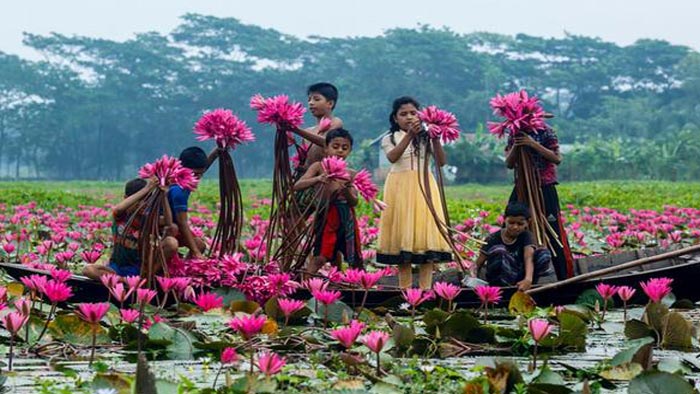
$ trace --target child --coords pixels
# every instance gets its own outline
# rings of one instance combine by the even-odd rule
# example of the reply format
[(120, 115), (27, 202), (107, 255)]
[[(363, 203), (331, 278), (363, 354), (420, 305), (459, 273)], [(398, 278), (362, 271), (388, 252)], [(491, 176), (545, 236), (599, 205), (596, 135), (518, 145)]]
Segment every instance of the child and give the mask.
[(313, 144), (306, 151), (306, 157), (301, 157), (300, 151), (300, 163), (299, 167), (302, 174), (312, 164), (321, 160), (325, 155), (324, 149), (326, 140), (324, 134), (331, 130), (338, 129), (343, 127), (343, 123), (341, 119), (333, 115), (333, 111), (336, 106), (338, 98), (338, 90), (333, 84), (323, 82), (310, 85), (307, 90), (309, 110), (319, 123), (323, 117), (331, 120), (331, 127), (327, 130), (319, 133), (318, 126), (307, 129), (296, 128), (291, 130)]
[[(557, 235), (558, 240), (554, 239), (551, 234), (547, 232), (554, 254), (553, 259), (554, 268), (558, 279), (563, 280), (573, 275), (573, 261), (565, 231), (560, 219), (560, 205), (556, 187), (558, 183), (556, 170), (562, 159), (559, 149), (558, 137), (552, 128), (547, 127), (530, 135), (521, 133), (514, 137), (509, 136), (506, 151), (506, 163), (508, 168), (513, 168), (517, 165), (515, 153), (520, 149), (526, 149), (530, 154), (532, 165), (536, 167), (539, 174), (545, 213), (548, 223)], [(510, 202), (517, 201), (518, 198), (515, 187), (509, 199)], [(552, 118), (551, 114), (545, 115)]]
[[(190, 227), (188, 219), (188, 201), (191, 191), (184, 189), (178, 185), (171, 185), (168, 190), (167, 197), (172, 213), (173, 219), (178, 228), (177, 242), (182, 246), (186, 246), (189, 250), (190, 257), (203, 260), (204, 256), (202, 253), (206, 247), (206, 243), (200, 238), (195, 236)], [(179, 158), (183, 166), (192, 170), (199, 180), (217, 157), (217, 147), (208, 155), (199, 147), (194, 146), (184, 149), (181, 153)]]
[(479, 270), (486, 262), (486, 279), (491, 285), (502, 286), (509, 286), (516, 285), (520, 291), (528, 290), (540, 277), (552, 274), (551, 263), (551, 254), (546, 248), (536, 249), (532, 234), (527, 230), (530, 213), (528, 207), (524, 204), (516, 202), (510, 202), (507, 207), (505, 213), (505, 223), (502, 229), (490, 235), (486, 245), (482, 247), (476, 263)]
[[(329, 180), (322, 167), (321, 162), (317, 161), (311, 165), (301, 178), (294, 186), (295, 191), (318, 187), (323, 187), (322, 198), (329, 203), (326, 209), (317, 213), (314, 225), (314, 245), (313, 258), (307, 269), (307, 274), (314, 274), (329, 261), (334, 262), (340, 252), (352, 267), (362, 267), (359, 231), (354, 210), (358, 202), (357, 190), (353, 187), (351, 181), (345, 182), (337, 180)], [(330, 131), (326, 134), (325, 155), (346, 159), (351, 152), (353, 143), (352, 135), (346, 130), (341, 128)], [(353, 171), (350, 178), (354, 177)]]
[[(127, 182), (125, 188), (125, 199), (113, 207), (112, 211), (113, 217), (112, 231), (113, 235), (113, 246), (112, 255), (107, 265), (94, 264), (88, 265), (83, 269), (83, 275), (94, 280), (99, 280), (102, 275), (115, 273), (120, 276), (141, 275), (141, 260), (138, 248), (138, 235), (142, 218), (137, 216), (129, 225), (128, 220), (138, 208), (138, 204), (158, 183), (154, 180), (145, 180), (137, 178)], [(178, 242), (173, 236), (167, 236), (160, 242), (163, 249), (165, 261), (169, 261), (178, 250)], [(166, 205), (165, 221), (167, 225), (173, 221), (169, 213), (169, 209)], [(161, 267), (156, 267), (156, 273)]]
[[(423, 192), (429, 190), (433, 200), (438, 202), (441, 191), (432, 173), (425, 174), (423, 167), (429, 144), (432, 149), (435, 166), (442, 166), (446, 165), (446, 155), (439, 140), (431, 140), (425, 132), (417, 115), (420, 108), (419, 103), (413, 98), (405, 96), (394, 100), (389, 118), (391, 130), (382, 138), (381, 146), (391, 166), (384, 185), (384, 201), (388, 206), (381, 214), (378, 239), (377, 262), (383, 264), (399, 265), (399, 287), (404, 288), (412, 287), (413, 281), (412, 270), (414, 264), (419, 266), (419, 286), (423, 289), (431, 289), (434, 264), (452, 261), (452, 252), (450, 246), (442, 236), (435, 217), (431, 213), (429, 203), (434, 207), (440, 220), (444, 221), (445, 217), (441, 204), (429, 202)], [(428, 185), (424, 185), (424, 178), (428, 178)]]

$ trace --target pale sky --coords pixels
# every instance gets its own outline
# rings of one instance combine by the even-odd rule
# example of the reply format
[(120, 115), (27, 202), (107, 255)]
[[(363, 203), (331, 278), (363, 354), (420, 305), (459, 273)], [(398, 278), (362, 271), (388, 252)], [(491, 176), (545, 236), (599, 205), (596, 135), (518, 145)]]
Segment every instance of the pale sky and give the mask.
[(78, 35), (123, 40), (133, 37), (134, 33), (152, 31), (167, 33), (179, 24), (179, 16), (191, 12), (222, 17), (235, 17), (246, 23), (258, 25), (302, 37), (317, 35), (329, 37), (375, 36), (392, 27), (416, 27), (419, 23), (438, 27), (446, 26), (459, 33), (485, 31), (512, 35), (518, 33), (547, 37), (562, 37), (565, 31), (573, 34), (597, 37), (623, 45), (630, 44), (640, 38), (656, 38), (700, 50), (700, 0), (478, 0), (345, 0), (283, 0), (275, 1), (253, 0), (123, 0), (115, 1), (93, 0), (0, 0), (0, 51), (36, 59), (36, 54), (21, 44), (22, 32), (41, 34), (56, 32), (67, 35)]

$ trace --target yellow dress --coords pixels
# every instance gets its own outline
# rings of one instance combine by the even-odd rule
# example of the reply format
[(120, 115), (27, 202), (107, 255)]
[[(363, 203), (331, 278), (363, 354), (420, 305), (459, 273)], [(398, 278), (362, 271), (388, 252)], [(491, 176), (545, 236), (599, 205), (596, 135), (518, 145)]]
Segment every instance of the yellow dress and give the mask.
[[(425, 146), (421, 146), (420, 156), (416, 155), (414, 146), (410, 144), (397, 162), (393, 163), (385, 182), (383, 199), (387, 206), (380, 217), (377, 262), (384, 264), (396, 264), (407, 262), (418, 264), (429, 262), (445, 262), (452, 261), (451, 249), (440, 233), (434, 218), (429, 209), (419, 183), (419, 173), (422, 178), (425, 154)], [(432, 199), (440, 220), (444, 222), (444, 214), (441, 206), (438, 186), (431, 172), (429, 182)], [(395, 146), (389, 134), (382, 139), (382, 148), (385, 154), (392, 150)], [(398, 130), (393, 136), (397, 145), (408, 133)]]

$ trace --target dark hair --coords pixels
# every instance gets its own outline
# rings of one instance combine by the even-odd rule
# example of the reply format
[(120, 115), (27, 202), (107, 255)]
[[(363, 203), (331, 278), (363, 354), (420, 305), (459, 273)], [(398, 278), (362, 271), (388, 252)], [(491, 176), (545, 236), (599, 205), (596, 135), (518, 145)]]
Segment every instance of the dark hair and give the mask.
[(512, 217), (521, 216), (526, 219), (530, 219), (530, 211), (527, 205), (521, 202), (510, 202), (507, 206), (505, 212), (505, 217)]
[(207, 168), (208, 164), (208, 159), (206, 154), (202, 148), (196, 146), (192, 146), (185, 149), (180, 153), (179, 159), (184, 167), (191, 169), (198, 169)]
[(338, 138), (343, 138), (347, 139), (350, 143), (351, 148), (353, 145), (353, 138), (351, 134), (348, 130), (341, 128), (337, 128), (339, 129), (334, 129), (328, 132), (325, 136), (326, 145), (329, 145), (333, 139)]
[(134, 194), (145, 187), (146, 187), (147, 183), (147, 181), (143, 179), (139, 178), (134, 178), (136, 179), (129, 180), (125, 185), (124, 193), (126, 197), (128, 197)]
[[(400, 130), (400, 127), (396, 121), (395, 118), (399, 110), (402, 106), (407, 104), (411, 104), (416, 107), (417, 110), (420, 110), (420, 105), (418, 101), (412, 97), (408, 96), (403, 96), (394, 100), (392, 104), (392, 111), (389, 116), (390, 128), (390, 139), (393, 145), (397, 145), (396, 144), (394, 133)], [(419, 142), (414, 139), (413, 144), (415, 148), (418, 148)]]
[(307, 95), (311, 95), (313, 93), (318, 93), (329, 101), (333, 101), (332, 109), (335, 109), (338, 99), (339, 94), (337, 88), (333, 85), (329, 83), (325, 82), (321, 82), (310, 85), (307, 89)]

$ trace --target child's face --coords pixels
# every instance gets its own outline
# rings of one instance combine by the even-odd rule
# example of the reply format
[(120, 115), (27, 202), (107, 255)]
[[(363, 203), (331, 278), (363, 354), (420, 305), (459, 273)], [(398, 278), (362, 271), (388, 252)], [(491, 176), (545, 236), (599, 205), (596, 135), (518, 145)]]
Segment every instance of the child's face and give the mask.
[(395, 120), (399, 126), (403, 130), (408, 130), (413, 122), (417, 119), (418, 109), (414, 105), (409, 103), (410, 104), (405, 104), (400, 107), (395, 116)]
[(339, 157), (343, 159), (347, 158), (352, 150), (352, 146), (349, 140), (345, 138), (341, 137), (336, 137), (331, 140), (327, 145), (325, 149), (326, 155)]
[(528, 223), (527, 219), (523, 216), (509, 216), (505, 218), (505, 229), (508, 236), (512, 237), (516, 237), (520, 235), (524, 231), (527, 229)]
[(309, 109), (313, 116), (318, 117), (322, 117), (327, 115), (331, 113), (333, 108), (333, 101), (330, 101), (319, 93), (313, 92), (308, 96), (308, 105)]

